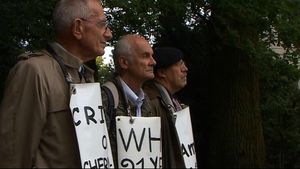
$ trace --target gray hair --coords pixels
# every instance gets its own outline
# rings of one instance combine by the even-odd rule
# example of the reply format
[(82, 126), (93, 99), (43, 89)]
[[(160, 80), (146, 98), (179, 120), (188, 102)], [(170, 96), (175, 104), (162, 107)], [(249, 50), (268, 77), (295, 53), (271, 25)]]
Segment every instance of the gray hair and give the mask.
[(87, 0), (59, 0), (53, 12), (53, 19), (54, 29), (55, 33), (59, 34), (64, 32), (70, 28), (74, 19), (79, 18), (88, 18), (92, 13), (87, 4)]
[(129, 62), (132, 55), (132, 42), (130, 41), (130, 37), (134, 36), (132, 35), (124, 35), (126, 36), (121, 36), (117, 43), (116, 44), (113, 51), (112, 50), (113, 56), (113, 60), (115, 65), (115, 69), (116, 73), (120, 73), (121, 69), (120, 65), (118, 61), (119, 57), (122, 56), (126, 57), (129, 60)]

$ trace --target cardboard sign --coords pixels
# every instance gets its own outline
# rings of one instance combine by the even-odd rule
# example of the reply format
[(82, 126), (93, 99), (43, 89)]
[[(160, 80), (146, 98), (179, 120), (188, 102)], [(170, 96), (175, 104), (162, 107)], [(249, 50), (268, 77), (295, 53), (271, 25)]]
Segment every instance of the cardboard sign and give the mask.
[(177, 116), (175, 124), (179, 138), (184, 159), (186, 167), (187, 168), (197, 168), (197, 164), (195, 147), (193, 135), (192, 124), (191, 125), (190, 111), (188, 106), (187, 108), (186, 108), (175, 113), (176, 117)]
[(161, 124), (160, 117), (133, 117), (133, 123), (130, 122), (130, 117), (126, 116), (116, 116), (116, 132), (117, 136), (118, 156), (118, 168), (162, 168), (161, 147)]
[(71, 84), (71, 93), (70, 106), (73, 117), (80, 153), (82, 168), (114, 168), (109, 138), (106, 124), (105, 117), (102, 107), (102, 103), (100, 87), (100, 83), (87, 83), (85, 84)]

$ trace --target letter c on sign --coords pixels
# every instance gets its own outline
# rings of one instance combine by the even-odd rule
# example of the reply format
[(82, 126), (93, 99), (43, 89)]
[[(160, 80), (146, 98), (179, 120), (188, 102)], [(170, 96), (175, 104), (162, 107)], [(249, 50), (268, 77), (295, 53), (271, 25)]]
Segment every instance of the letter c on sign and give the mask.
[(79, 119), (76, 123), (74, 116), (76, 111), (78, 114), (79, 112), (79, 108), (77, 107), (73, 109), (72, 112), (75, 126), (79, 126), (81, 123), (81, 122)]

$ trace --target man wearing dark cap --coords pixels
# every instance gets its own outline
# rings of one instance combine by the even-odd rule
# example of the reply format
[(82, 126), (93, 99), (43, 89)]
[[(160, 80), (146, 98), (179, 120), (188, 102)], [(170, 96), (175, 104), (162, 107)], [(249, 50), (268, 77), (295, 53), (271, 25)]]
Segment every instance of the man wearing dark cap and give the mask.
[(154, 107), (159, 107), (160, 110), (156, 110), (161, 114), (162, 136), (162, 168), (186, 168), (185, 165), (180, 146), (180, 142), (178, 136), (175, 125), (175, 118), (174, 114), (185, 106), (181, 104), (180, 105), (178, 100), (175, 98), (174, 94), (183, 88), (187, 83), (187, 73), (188, 69), (185, 64), (183, 60), (183, 53), (179, 49), (171, 47), (159, 47), (154, 50), (154, 58), (156, 62), (154, 69), (155, 78), (152, 80), (144, 84), (144, 90), (149, 97)]

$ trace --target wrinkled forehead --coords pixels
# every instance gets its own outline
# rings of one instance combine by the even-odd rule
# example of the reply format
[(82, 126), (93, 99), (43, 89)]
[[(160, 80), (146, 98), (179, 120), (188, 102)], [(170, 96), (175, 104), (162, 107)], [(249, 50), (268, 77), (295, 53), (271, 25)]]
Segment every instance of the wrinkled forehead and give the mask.
[(105, 15), (103, 7), (100, 1), (98, 0), (89, 0), (88, 3), (88, 5), (91, 10), (91, 17), (103, 19), (104, 18), (106, 18), (106, 15)]
[(144, 38), (136, 38), (135, 42), (134, 40), (135, 51), (136, 51), (140, 54), (151, 54), (152, 56), (153, 52), (152, 48), (148, 41)]

